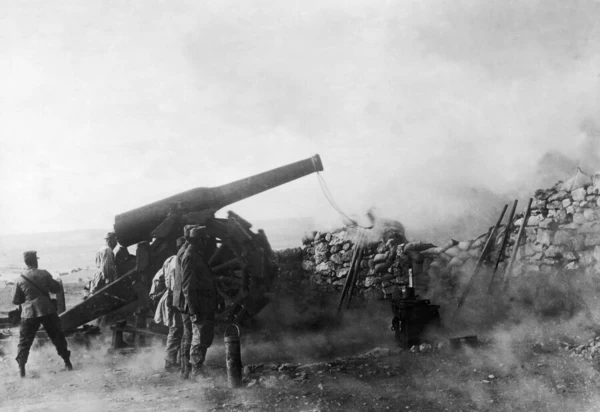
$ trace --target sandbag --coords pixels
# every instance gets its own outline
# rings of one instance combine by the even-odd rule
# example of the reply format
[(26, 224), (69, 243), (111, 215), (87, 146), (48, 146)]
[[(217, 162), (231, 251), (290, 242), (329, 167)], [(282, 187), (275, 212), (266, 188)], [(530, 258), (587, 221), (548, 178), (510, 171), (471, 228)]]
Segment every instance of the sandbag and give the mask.
[(465, 240), (467, 241), (462, 241), (457, 244), (458, 248), (463, 251), (468, 251), (470, 248), (473, 242), (472, 240)]
[(376, 254), (373, 259), (374, 263), (379, 263), (387, 261), (389, 256), (389, 252), (385, 252), (387, 253)]
[(465, 262), (461, 259), (457, 257), (453, 257), (448, 264), (448, 266), (453, 267), (462, 266), (464, 263)]
[(450, 248), (458, 244), (457, 240), (451, 239), (443, 245), (441, 247), (441, 252), (444, 252)]
[(436, 246), (432, 244), (427, 242), (419, 241), (415, 241), (417, 242), (410, 242), (406, 244), (405, 243), (404, 249), (403, 247), (404, 252), (413, 251), (417, 251), (419, 252)]
[(444, 253), (452, 257), (456, 257), (463, 251), (456, 245), (447, 249)]
[(420, 252), (422, 256), (433, 257), (436, 255), (440, 255), (438, 254), (443, 253), (443, 251), (441, 247), (433, 247), (428, 249), (427, 249)]

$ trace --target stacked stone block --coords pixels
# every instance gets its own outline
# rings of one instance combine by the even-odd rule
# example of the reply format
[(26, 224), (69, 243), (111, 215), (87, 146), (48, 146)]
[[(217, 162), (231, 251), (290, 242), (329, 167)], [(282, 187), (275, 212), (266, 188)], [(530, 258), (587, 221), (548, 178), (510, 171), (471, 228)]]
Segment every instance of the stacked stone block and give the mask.
[[(512, 276), (551, 275), (573, 271), (600, 272), (600, 174), (589, 176), (579, 170), (575, 176), (548, 189), (536, 191), (523, 242), (518, 253)], [(408, 242), (403, 234), (388, 234), (376, 239), (371, 238), (364, 243), (364, 253), (358, 264), (359, 269), (357, 287), (359, 292), (378, 299), (387, 297), (409, 282), (409, 274), (412, 274), (414, 285), (420, 295), (435, 298), (435, 292), (454, 294), (467, 274), (471, 272), (482, 252), (488, 237), (488, 231), (475, 238), (460, 241), (452, 239), (440, 246), (420, 241)], [(311, 284), (322, 290), (335, 292), (341, 290), (348, 275), (357, 237), (357, 229), (348, 227), (331, 232), (309, 232), (303, 240), (301, 268)], [(523, 214), (517, 214), (512, 223), (507, 246), (501, 260), (501, 271), (515, 246), (518, 231), (523, 221)], [(506, 228), (504, 223), (493, 237), (491, 252), (487, 258), (487, 264), (491, 266), (496, 261)], [(437, 291), (432, 291), (432, 285), (436, 285)]]

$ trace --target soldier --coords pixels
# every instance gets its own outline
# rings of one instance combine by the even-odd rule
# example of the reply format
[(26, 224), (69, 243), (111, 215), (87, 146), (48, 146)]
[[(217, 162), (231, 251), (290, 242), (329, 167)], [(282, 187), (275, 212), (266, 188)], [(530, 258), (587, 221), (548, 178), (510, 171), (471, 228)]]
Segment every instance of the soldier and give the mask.
[(20, 377), (25, 377), (25, 369), (30, 349), (40, 325), (43, 325), (48, 336), (56, 348), (59, 355), (63, 358), (66, 370), (72, 370), (72, 365), (70, 361), (70, 354), (57, 312), (56, 306), (51, 299), (49, 293), (58, 293), (61, 288), (59, 282), (53, 279), (49, 272), (38, 269), (37, 251), (25, 251), (24, 260), (28, 270), (16, 281), (13, 296), (13, 304), (22, 306), (22, 318), (20, 326), (20, 338), (18, 346), (18, 353), (16, 359), (19, 365)]
[(117, 272), (113, 250), (117, 245), (117, 240), (115, 232), (108, 232), (105, 238), (106, 244), (96, 254), (96, 262), (97, 270), (94, 275), (87, 288), (90, 294), (92, 294), (117, 279)]
[(135, 255), (130, 254), (127, 248), (119, 244), (118, 244), (114, 251), (115, 269), (116, 267), (117, 278), (120, 278), (134, 268), (136, 264), (136, 260)]
[[(176, 268), (177, 256), (173, 255), (165, 260), (163, 266), (157, 273), (154, 278), (150, 296), (161, 296), (157, 306), (154, 319), (155, 323), (161, 323), (169, 327), (169, 332), (167, 337), (165, 366), (165, 370), (170, 371), (177, 369), (177, 355), (181, 347), (183, 332), (183, 326), (181, 313), (173, 307), (173, 288), (174, 275)], [(178, 250), (183, 246), (186, 241), (184, 237), (180, 237), (176, 242)]]
[(207, 351), (212, 344), (214, 336), (215, 316), (217, 300), (213, 273), (210, 269), (203, 253), (210, 239), (204, 227), (195, 227), (190, 231), (189, 246), (183, 255), (181, 262), (182, 272), (182, 287), (185, 300), (185, 312), (189, 317), (192, 327), (193, 335), (190, 349), (189, 362), (184, 377), (189, 375), (189, 365), (191, 365), (191, 375), (197, 377), (205, 375), (203, 367)]
[(186, 313), (185, 302), (182, 285), (182, 272), (181, 261), (185, 252), (190, 245), (189, 241), (190, 231), (192, 227), (189, 225), (184, 227), (184, 237), (186, 241), (179, 249), (176, 256), (176, 267), (173, 276), (173, 307), (181, 313), (182, 319), (183, 332), (180, 350), (180, 362), (181, 374), (183, 379), (188, 379), (191, 366), (189, 363), (189, 356), (193, 332), (189, 315)]

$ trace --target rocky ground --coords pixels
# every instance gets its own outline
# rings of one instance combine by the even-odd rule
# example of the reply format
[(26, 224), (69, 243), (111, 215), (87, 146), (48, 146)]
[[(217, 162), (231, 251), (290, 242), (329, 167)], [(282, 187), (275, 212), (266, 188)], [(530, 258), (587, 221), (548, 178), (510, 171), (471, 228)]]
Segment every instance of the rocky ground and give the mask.
[(189, 411), (380, 411), (384, 410), (447, 411), (597, 410), (600, 400), (597, 394), (600, 387), (600, 376), (593, 363), (573, 356), (557, 342), (522, 341), (506, 355), (509, 348), (498, 342), (488, 343), (482, 347), (454, 349), (447, 348), (406, 351), (381, 347), (347, 356), (307, 363), (283, 362), (262, 358), (263, 362), (248, 363), (243, 388), (227, 389), (223, 365), (223, 347), (215, 346), (209, 362), (212, 377), (195, 382), (180, 380), (177, 374), (163, 372), (162, 367), (162, 352), (159, 348), (131, 355), (107, 355), (105, 345), (96, 341), (91, 349), (74, 346), (74, 372), (63, 372), (53, 349), (47, 345), (35, 350), (30, 363), (28, 379), (17, 378), (15, 365), (10, 358), (3, 358), (0, 367), (3, 383), (1, 393), (2, 411), (93, 411), (164, 411), (168, 410)]
[[(17, 329), (0, 331), (13, 336), (0, 340), (0, 411), (6, 411), (303, 411), (572, 411), (594, 411), (600, 409), (600, 372), (597, 358), (600, 354), (600, 323), (594, 313), (584, 311), (558, 319), (535, 314), (535, 306), (517, 311), (510, 317), (494, 316), (494, 322), (478, 323), (476, 328), (450, 326), (451, 313), (441, 313), (446, 328), (428, 337), (430, 344), (406, 350), (399, 349), (390, 330), (391, 312), (388, 301), (371, 302), (368, 308), (357, 308), (346, 312), (342, 318), (335, 316), (335, 299), (323, 302), (324, 297), (299, 298), (299, 289), (277, 289), (280, 299), (264, 309), (253, 326), (242, 330), (242, 359), (245, 366), (243, 386), (232, 390), (227, 387), (222, 330), (218, 331), (207, 362), (211, 376), (196, 382), (182, 381), (176, 373), (163, 371), (163, 342), (155, 342), (150, 348), (127, 354), (109, 353), (110, 331), (86, 340), (69, 337), (75, 371), (62, 372), (62, 363), (51, 344), (36, 346), (32, 351), (26, 379), (19, 379), (15, 359)], [(492, 315), (481, 313), (501, 306), (487, 306), (473, 298), (452, 324), (470, 324), (474, 311), (490, 320)], [(448, 339), (474, 333), (478, 335), (478, 345), (453, 348)], [(67, 286), (67, 305), (72, 307), (81, 297), (81, 285)], [(9, 309), (10, 288), (0, 289), (1, 310)]]
[(163, 349), (161, 341), (147, 349), (127, 354), (112, 354), (108, 352), (110, 336), (104, 333), (85, 342), (70, 338), (75, 371), (65, 373), (52, 345), (36, 346), (32, 352), (26, 379), (19, 379), (14, 358), (16, 338), (4, 339), (0, 361), (0, 411), (11, 411), (279, 411), (536, 411), (597, 410), (600, 406), (600, 375), (596, 358), (600, 345), (594, 323), (584, 317), (559, 322), (528, 320), (501, 325), (479, 334), (479, 345), (454, 348), (449, 345), (448, 333), (430, 337), (430, 344), (403, 351), (396, 346), (384, 312), (353, 311), (338, 319), (313, 327), (295, 321), (286, 324), (273, 321), (274, 312), (287, 312), (290, 308), (281, 305), (266, 311), (252, 332), (245, 330), (242, 341), (244, 372), (243, 386), (234, 390), (227, 387), (223, 344), (220, 332), (209, 354), (208, 365), (211, 376), (197, 381), (182, 381), (177, 374), (163, 371)]

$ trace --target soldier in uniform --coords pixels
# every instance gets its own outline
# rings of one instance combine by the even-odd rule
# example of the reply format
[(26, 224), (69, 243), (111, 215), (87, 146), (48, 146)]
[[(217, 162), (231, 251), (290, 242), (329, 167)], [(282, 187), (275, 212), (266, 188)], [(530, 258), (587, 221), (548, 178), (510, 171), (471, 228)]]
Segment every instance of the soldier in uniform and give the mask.
[[(159, 299), (155, 313), (154, 320), (157, 323), (161, 323), (169, 327), (166, 346), (165, 370), (172, 371), (179, 369), (177, 366), (177, 356), (180, 351), (183, 333), (183, 326), (181, 313), (173, 306), (173, 298), (174, 280), (176, 268), (177, 256), (174, 255), (166, 259), (162, 267), (154, 277), (150, 296)], [(179, 251), (186, 241), (184, 237), (177, 238), (176, 245)]]
[(136, 259), (135, 255), (130, 254), (127, 248), (119, 244), (118, 244), (116, 248), (113, 250), (116, 270), (117, 278), (120, 278), (131, 270), (136, 267)]
[(195, 227), (190, 231), (189, 246), (183, 255), (181, 262), (182, 274), (182, 288), (185, 301), (185, 312), (189, 317), (192, 327), (192, 339), (191, 343), (188, 368), (191, 366), (191, 371), (187, 368), (187, 374), (191, 373), (194, 378), (205, 375), (203, 367), (207, 351), (212, 344), (214, 336), (215, 316), (217, 302), (216, 289), (214, 281), (214, 276), (208, 265), (207, 260), (203, 253), (210, 239), (204, 227)]
[(29, 355), (30, 349), (40, 325), (43, 325), (48, 336), (56, 348), (59, 355), (63, 358), (66, 370), (72, 370), (72, 365), (70, 361), (70, 354), (57, 312), (56, 306), (51, 299), (49, 293), (58, 293), (61, 288), (59, 283), (45, 270), (38, 269), (37, 251), (25, 251), (24, 260), (28, 270), (16, 280), (12, 302), (16, 305), (22, 305), (22, 318), (20, 326), (20, 338), (18, 346), (18, 353), (16, 359), (19, 365), (21, 378), (26, 376), (25, 366)]
[(189, 356), (192, 337), (192, 327), (189, 315), (186, 313), (185, 302), (182, 285), (182, 271), (181, 262), (184, 254), (190, 244), (189, 241), (190, 231), (192, 226), (187, 225), (184, 229), (184, 233), (185, 243), (179, 249), (176, 256), (176, 266), (173, 275), (173, 307), (181, 313), (183, 331), (180, 350), (180, 365), (182, 378), (188, 379), (191, 368), (189, 361)]
[(118, 244), (115, 232), (108, 232), (105, 238), (106, 243), (96, 254), (96, 262), (97, 270), (87, 289), (90, 295), (94, 293), (110, 283), (111, 283), (117, 279), (117, 272), (114, 253), (113, 250)]

